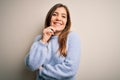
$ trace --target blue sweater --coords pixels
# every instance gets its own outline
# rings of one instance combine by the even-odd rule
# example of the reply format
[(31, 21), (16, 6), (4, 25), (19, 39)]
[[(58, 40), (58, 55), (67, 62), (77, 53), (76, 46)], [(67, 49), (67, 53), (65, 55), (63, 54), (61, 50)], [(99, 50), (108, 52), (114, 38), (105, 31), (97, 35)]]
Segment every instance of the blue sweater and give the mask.
[[(76, 33), (72, 32), (71, 31), (68, 35), (67, 40), (67, 56), (65, 57), (61, 56), (59, 52), (58, 51), (59, 46), (58, 41), (58, 36), (52, 36), (49, 42), (45, 44), (44, 44), (38, 40), (42, 39), (41, 38), (41, 35), (38, 35), (35, 39), (34, 43), (33, 43), (29, 52), (30, 53), (26, 55), (25, 60), (26, 66), (33, 71), (36, 71), (37, 70), (37, 80), (76, 80), (75, 77), (75, 75), (78, 69), (80, 61), (80, 41), (79, 37)], [(43, 66), (43, 69), (41, 70), (38, 69), (41, 66)]]

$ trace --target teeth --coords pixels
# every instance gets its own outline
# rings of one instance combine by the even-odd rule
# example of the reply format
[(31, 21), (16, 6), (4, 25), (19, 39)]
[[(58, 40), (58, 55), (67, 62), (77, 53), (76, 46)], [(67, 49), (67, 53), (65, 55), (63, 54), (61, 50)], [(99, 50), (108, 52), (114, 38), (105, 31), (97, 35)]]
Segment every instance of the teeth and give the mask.
[(60, 26), (62, 24), (60, 23), (53, 23), (57, 26)]
[(54, 25), (56, 25), (58, 26), (62, 25), (58, 23)]

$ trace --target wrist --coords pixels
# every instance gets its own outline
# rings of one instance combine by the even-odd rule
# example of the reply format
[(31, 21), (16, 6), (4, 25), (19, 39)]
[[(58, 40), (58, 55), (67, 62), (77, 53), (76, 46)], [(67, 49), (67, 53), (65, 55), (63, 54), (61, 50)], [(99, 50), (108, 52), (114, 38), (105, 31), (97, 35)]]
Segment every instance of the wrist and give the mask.
[(40, 39), (40, 42), (44, 43), (44, 44), (48, 42), (44, 39)]

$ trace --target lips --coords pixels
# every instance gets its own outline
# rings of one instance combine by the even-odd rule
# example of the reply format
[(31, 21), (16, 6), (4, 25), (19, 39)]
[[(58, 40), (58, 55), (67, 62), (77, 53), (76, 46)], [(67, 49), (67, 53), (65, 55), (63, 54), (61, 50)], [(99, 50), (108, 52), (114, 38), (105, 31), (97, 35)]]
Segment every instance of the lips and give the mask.
[(63, 24), (59, 22), (54, 22), (54, 25), (57, 26), (61, 26)]

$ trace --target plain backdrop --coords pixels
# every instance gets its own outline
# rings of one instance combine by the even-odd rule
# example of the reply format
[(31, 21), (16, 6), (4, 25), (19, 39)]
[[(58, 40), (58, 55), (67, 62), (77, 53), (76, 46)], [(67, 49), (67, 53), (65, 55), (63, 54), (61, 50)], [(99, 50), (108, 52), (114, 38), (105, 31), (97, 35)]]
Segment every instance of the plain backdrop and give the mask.
[(0, 0), (0, 80), (35, 80), (35, 73), (28, 70), (25, 66), (24, 59), (26, 54), (27, 54), (34, 39), (38, 34), (40, 34), (44, 26), (44, 21), (47, 13), (50, 8), (54, 5), (58, 3), (62, 3), (68, 6), (69, 9), (71, 14), (72, 24), (72, 29), (70, 30), (77, 32), (79, 35), (81, 39), (81, 51), (80, 64), (79, 69), (77, 75), (77, 80), (120, 80), (120, 0)]

